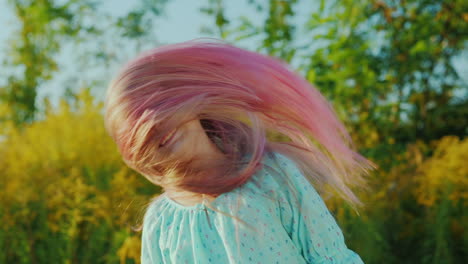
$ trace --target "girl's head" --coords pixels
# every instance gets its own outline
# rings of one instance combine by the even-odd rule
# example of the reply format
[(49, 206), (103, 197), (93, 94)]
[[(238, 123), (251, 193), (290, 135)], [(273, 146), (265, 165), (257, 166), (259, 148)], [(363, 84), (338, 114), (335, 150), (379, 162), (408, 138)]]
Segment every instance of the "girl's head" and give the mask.
[[(358, 203), (358, 199), (346, 185), (351, 184), (365, 184), (360, 173), (373, 165), (351, 149), (352, 142), (344, 126), (336, 116), (331, 106), (321, 94), (303, 78), (290, 69), (288, 65), (278, 59), (240, 48), (220, 40), (203, 38), (180, 43), (162, 46), (145, 52), (125, 65), (108, 87), (105, 104), (105, 125), (109, 133), (115, 141), (126, 164), (142, 174), (150, 181), (166, 188), (177, 188), (197, 193), (218, 194), (230, 191), (248, 180), (261, 166), (260, 162), (265, 151), (277, 151), (293, 158), (315, 184), (329, 184), (337, 188), (349, 202)], [(266, 135), (269, 130), (287, 137), (292, 142), (269, 142)], [(161, 140), (175, 129), (177, 134), (174, 141), (169, 145), (160, 146)]]

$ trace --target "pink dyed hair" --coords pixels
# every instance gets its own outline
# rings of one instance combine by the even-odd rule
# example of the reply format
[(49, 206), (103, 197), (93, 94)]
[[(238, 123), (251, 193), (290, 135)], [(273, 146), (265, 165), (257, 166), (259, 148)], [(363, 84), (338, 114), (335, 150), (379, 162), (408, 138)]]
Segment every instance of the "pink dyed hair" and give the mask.
[[(363, 176), (377, 166), (356, 152), (350, 136), (330, 104), (313, 85), (290, 69), (286, 63), (276, 58), (243, 49), (217, 39), (201, 38), (181, 43), (166, 45), (147, 51), (125, 65), (107, 89), (105, 105), (105, 127), (116, 143), (125, 163), (155, 184), (163, 186), (175, 186), (191, 192), (215, 195), (230, 191), (246, 182), (256, 171), (265, 152), (278, 152), (294, 160), (308, 180), (320, 191), (324, 191), (325, 185), (330, 185), (351, 205), (363, 205), (349, 186), (367, 187)], [(209, 136), (229, 158), (225, 161), (213, 161), (213, 169), (194, 170), (188, 162), (179, 161), (163, 150), (158, 150), (158, 142), (167, 132), (194, 118), (199, 118)], [(269, 142), (266, 136), (267, 131), (277, 132), (289, 138), (292, 142)], [(242, 162), (246, 155), (250, 156), (249, 160)], [(245, 167), (238, 166), (247, 163)]]

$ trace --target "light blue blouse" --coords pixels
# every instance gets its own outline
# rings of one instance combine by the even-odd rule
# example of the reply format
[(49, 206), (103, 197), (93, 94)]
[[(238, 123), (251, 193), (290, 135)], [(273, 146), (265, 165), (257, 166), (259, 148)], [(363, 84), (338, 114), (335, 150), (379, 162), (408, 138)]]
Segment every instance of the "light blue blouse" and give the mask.
[[(219, 196), (212, 202), (212, 206), (227, 215), (212, 210), (203, 203), (192, 206), (181, 205), (164, 194), (160, 195), (149, 204), (143, 220), (141, 259), (142, 264), (178, 263), (208, 263), (240, 263), (291, 264), (295, 263), (348, 264), (364, 264), (358, 254), (347, 248), (342, 232), (320, 196), (309, 182), (304, 177), (294, 162), (285, 156), (276, 152), (267, 154), (261, 162), (265, 165), (255, 173), (245, 184)], [(241, 224), (228, 215), (234, 215), (243, 220), (245, 224)], [(294, 187), (296, 191), (291, 191), (288, 186)]]

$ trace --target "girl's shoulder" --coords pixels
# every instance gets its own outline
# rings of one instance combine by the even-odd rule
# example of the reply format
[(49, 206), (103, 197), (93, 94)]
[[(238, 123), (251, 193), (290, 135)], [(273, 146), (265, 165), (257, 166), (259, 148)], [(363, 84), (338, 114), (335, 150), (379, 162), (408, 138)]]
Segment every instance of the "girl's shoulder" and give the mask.
[(163, 210), (161, 209), (164, 207), (163, 198), (163, 194), (159, 194), (150, 199), (150, 200), (146, 207), (143, 219), (143, 223), (148, 223), (150, 222), (155, 223)]
[(298, 167), (294, 161), (294, 160), (290, 158), (285, 155), (278, 152), (268, 152), (265, 156), (264, 163), (263, 161), (264, 166), (262, 175), (264, 175), (265, 182), (269, 182), (278, 185), (283, 186), (288, 180), (292, 176), (298, 176), (299, 171)]
[[(213, 201), (213, 205), (222, 206), (224, 204), (229, 204), (235, 198), (244, 194), (270, 194), (272, 190), (278, 191), (282, 188), (283, 182), (283, 174), (281, 170), (288, 169), (292, 161), (281, 154), (277, 152), (266, 152), (261, 160), (262, 168), (254, 173), (250, 179), (244, 184), (236, 188), (229, 192), (221, 194)], [(199, 204), (191, 206), (184, 206), (172, 200), (164, 192), (151, 199), (145, 214), (145, 219), (151, 218), (151, 221), (155, 221), (159, 217), (163, 216), (165, 211), (171, 214), (175, 212), (180, 213), (191, 213), (192, 210), (200, 209), (203, 205)]]

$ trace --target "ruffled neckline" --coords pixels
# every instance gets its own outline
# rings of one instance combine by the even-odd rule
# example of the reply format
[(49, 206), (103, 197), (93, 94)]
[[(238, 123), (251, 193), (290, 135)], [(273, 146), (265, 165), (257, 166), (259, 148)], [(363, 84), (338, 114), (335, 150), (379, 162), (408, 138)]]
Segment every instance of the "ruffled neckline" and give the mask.
[[(206, 207), (205, 203), (205, 199), (202, 203), (198, 203), (190, 206), (183, 205), (177, 202), (168, 196), (167, 193), (163, 193), (162, 195), (161, 193), (161, 199), (174, 206), (180, 209), (185, 210), (190, 210), (204, 208)], [(233, 192), (238, 188), (236, 188), (231, 191), (223, 193), (219, 195), (214, 199), (211, 202), (212, 206), (216, 204), (228, 194)]]

